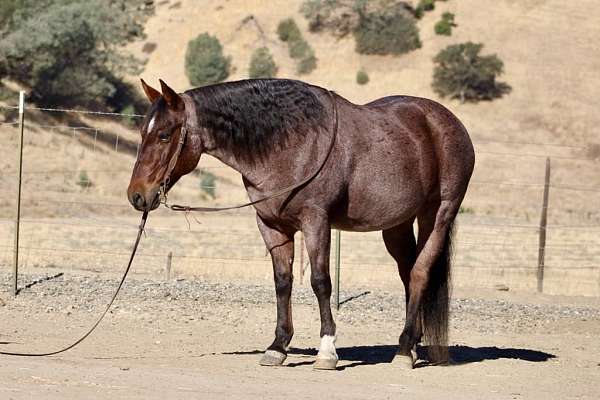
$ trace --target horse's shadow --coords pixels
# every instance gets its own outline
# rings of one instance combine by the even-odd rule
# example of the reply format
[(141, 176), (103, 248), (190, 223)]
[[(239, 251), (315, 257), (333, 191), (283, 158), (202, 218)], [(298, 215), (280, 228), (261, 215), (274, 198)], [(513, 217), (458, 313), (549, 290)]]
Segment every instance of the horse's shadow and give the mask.
[[(461, 365), (491, 360), (506, 359), (513, 359), (528, 362), (544, 362), (557, 356), (553, 354), (531, 349), (488, 347), (474, 347), (458, 345), (449, 346), (450, 365)], [(339, 370), (360, 366), (390, 363), (393, 359), (398, 347), (397, 345), (374, 345), (372, 346), (364, 346), (342, 347), (337, 349), (338, 358), (342, 361), (349, 361), (350, 363), (338, 367)], [(317, 352), (315, 348), (292, 348), (287, 351), (291, 355), (311, 357), (316, 356)], [(419, 362), (414, 366), (417, 368), (431, 365), (427, 360), (427, 346), (420, 346), (418, 350)], [(285, 363), (287, 367), (294, 367), (311, 364), (315, 361), (311, 359), (310, 361), (290, 362)], [(253, 350), (252, 351), (223, 353), (221, 354), (250, 355), (259, 354), (263, 351)]]

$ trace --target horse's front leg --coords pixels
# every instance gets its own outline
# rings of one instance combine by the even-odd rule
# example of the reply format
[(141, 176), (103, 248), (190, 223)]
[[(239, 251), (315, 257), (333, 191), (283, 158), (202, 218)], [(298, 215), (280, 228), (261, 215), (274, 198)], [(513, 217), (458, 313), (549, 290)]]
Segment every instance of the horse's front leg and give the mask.
[(336, 326), (331, 312), (330, 301), (332, 288), (329, 270), (330, 238), (330, 225), (327, 217), (320, 212), (316, 212), (303, 222), (303, 230), (305, 242), (311, 265), (311, 285), (318, 300), (321, 323), (320, 335), (321, 339), (320, 347), (313, 367), (316, 369), (335, 369), (337, 364), (338, 358), (335, 346), (336, 334)]
[(275, 338), (272, 344), (268, 347), (260, 361), (260, 365), (269, 366), (278, 366), (282, 364), (287, 357), (287, 348), (293, 336), (293, 328), (291, 306), (291, 295), (293, 278), (292, 269), (294, 253), (294, 244), (293, 233), (289, 234), (283, 233), (269, 227), (257, 216), (257, 220), (258, 226), (264, 241), (271, 255), (273, 267), (277, 304), (277, 323), (275, 333)]

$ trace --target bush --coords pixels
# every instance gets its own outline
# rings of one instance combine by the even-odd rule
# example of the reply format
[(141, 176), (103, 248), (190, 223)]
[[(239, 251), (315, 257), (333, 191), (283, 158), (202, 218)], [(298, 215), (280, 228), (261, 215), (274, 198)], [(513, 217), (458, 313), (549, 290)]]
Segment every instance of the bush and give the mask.
[(206, 171), (202, 171), (200, 179), (200, 187), (203, 192), (207, 194), (214, 199), (216, 196), (215, 191), (216, 193), (216, 176), (211, 173)]
[(406, 12), (387, 13), (381, 12), (374, 12), (361, 16), (360, 24), (354, 32), (356, 43), (356, 52), (363, 54), (377, 54), (381, 55), (392, 54), (397, 55), (405, 53), (421, 47), (419, 34), (415, 19), (412, 15)]
[(483, 47), (481, 43), (477, 44), (468, 42), (447, 47), (438, 53), (434, 59), (435, 67), (432, 87), (441, 97), (458, 98), (461, 102), (470, 101), (491, 100), (510, 92), (511, 88), (505, 83), (497, 82), (496, 78), (503, 73), (503, 62), (495, 55), (483, 56), (479, 54)]
[(224, 81), (229, 75), (231, 61), (229, 57), (224, 56), (222, 46), (217, 38), (206, 33), (202, 33), (188, 43), (185, 58), (185, 71), (188, 78), (193, 86), (198, 86), (216, 83)]
[(279, 24), (277, 29), (277, 33), (280, 40), (284, 42), (292, 41), (296, 41), (302, 37), (301, 33), (294, 19), (288, 18), (289, 19), (282, 20)]
[(249, 77), (254, 79), (255, 78), (271, 78), (276, 76), (277, 70), (277, 66), (268, 48), (266, 47), (262, 47), (255, 50), (252, 54), (249, 69)]
[(79, 174), (78, 181), (75, 183), (82, 188), (88, 188), (92, 186), (92, 183), (87, 174), (86, 170), (81, 170)]
[(289, 54), (291, 58), (297, 59), (301, 59), (307, 55), (309, 51), (310, 47), (308, 43), (302, 38), (294, 41), (289, 42)]
[(360, 85), (364, 85), (368, 83), (369, 81), (369, 77), (367, 73), (362, 69), (358, 71), (356, 77), (356, 82)]
[(278, 26), (277, 32), (280, 39), (288, 44), (289, 56), (297, 61), (296, 68), (297, 73), (301, 75), (310, 73), (317, 67), (317, 59), (313, 49), (303, 37), (297, 25), (293, 19), (289, 18), (280, 22)]
[(452, 28), (457, 26), (454, 21), (454, 14), (447, 12), (442, 15), (442, 19), (435, 24), (434, 29), (436, 34), (441, 35), (450, 36), (452, 32)]
[(300, 75), (308, 74), (309, 73), (316, 69), (317, 63), (317, 59), (312, 48), (309, 48), (307, 53), (298, 61), (296, 72)]
[(307, 0), (303, 2), (300, 10), (309, 23), (309, 30), (312, 32), (319, 32), (325, 30), (331, 31), (335, 36), (340, 38), (345, 36), (354, 30), (358, 24), (358, 14), (354, 4), (357, 0), (346, 1), (334, 0)]

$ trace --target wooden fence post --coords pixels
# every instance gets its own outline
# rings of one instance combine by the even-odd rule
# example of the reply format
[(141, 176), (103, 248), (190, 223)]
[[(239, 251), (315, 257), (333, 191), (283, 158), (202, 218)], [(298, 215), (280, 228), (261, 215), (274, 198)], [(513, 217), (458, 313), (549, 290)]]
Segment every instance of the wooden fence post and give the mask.
[(547, 227), (547, 215), (548, 209), (549, 189), (550, 183), (551, 163), (550, 158), (546, 159), (545, 179), (543, 199), (539, 233), (539, 252), (538, 257), (537, 280), (537, 291), (541, 293), (543, 290), (544, 268), (545, 260), (545, 251)]
[(336, 310), (339, 310), (340, 302), (340, 269), (341, 259), (340, 261), (341, 255), (341, 235), (340, 230), (336, 230), (336, 245), (335, 252), (336, 250), (335, 257), (335, 300)]
[(18, 293), (18, 277), (19, 255), (19, 244), (20, 222), (21, 199), (22, 177), (23, 155), (24, 124), (24, 110), (25, 92), (20, 90), (19, 101), (19, 129), (20, 133), (18, 149), (18, 184), (16, 204), (15, 226), (14, 243), (13, 285), (13, 294), (15, 297)]
[(165, 278), (167, 283), (168, 282), (170, 281), (171, 271), (172, 261), (173, 253), (171, 252), (168, 253), (166, 268), (166, 273)]

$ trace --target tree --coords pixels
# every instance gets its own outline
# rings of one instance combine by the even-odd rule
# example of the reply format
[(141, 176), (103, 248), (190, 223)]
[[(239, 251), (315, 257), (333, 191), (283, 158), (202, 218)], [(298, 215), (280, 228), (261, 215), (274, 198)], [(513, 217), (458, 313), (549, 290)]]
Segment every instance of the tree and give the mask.
[(249, 78), (271, 78), (276, 76), (277, 70), (277, 65), (276, 65), (272, 55), (267, 47), (262, 47), (255, 50), (252, 54), (249, 69)]
[(229, 75), (231, 59), (223, 55), (223, 50), (222, 46), (217, 38), (207, 33), (202, 33), (188, 43), (185, 59), (185, 68), (186, 74), (192, 85), (197, 86), (212, 84), (224, 81)]
[(432, 87), (441, 97), (458, 98), (461, 102), (470, 101), (491, 100), (510, 92), (511, 88), (507, 83), (497, 82), (496, 78), (503, 73), (504, 64), (496, 55), (482, 56), (480, 54), (484, 44), (468, 42), (449, 46), (438, 53), (434, 59), (435, 67)]
[(80, 105), (92, 103), (99, 106), (111, 105), (111, 99), (123, 86), (121, 77), (125, 74), (138, 72), (142, 62), (133, 57), (122, 53), (121, 46), (143, 36), (143, 23), (146, 16), (138, 13), (137, 9), (130, 8), (141, 1), (116, 0), (111, 2), (99, 0), (44, 0), (38, 1), (18, 0), (10, 2), (16, 7), (2, 9), (5, 20), (7, 27), (0, 42), (0, 78), (8, 78), (30, 88), (30, 99), (40, 104)]
[(415, 18), (411, 15), (401, 9), (396, 12), (372, 12), (361, 15), (360, 24), (354, 31), (354, 35), (356, 42), (356, 52), (363, 54), (377, 54), (381, 55), (392, 54), (397, 55), (409, 52), (421, 47), (421, 43)]

